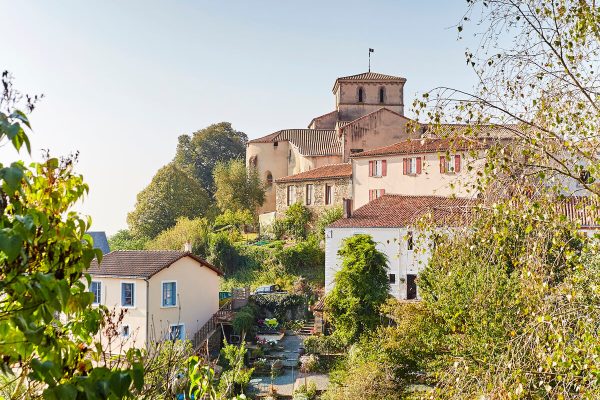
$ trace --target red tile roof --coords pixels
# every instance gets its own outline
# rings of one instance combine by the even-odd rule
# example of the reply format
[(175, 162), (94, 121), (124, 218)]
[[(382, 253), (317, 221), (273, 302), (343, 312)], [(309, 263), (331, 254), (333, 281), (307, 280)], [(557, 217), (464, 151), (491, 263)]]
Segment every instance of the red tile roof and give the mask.
[(352, 165), (348, 163), (342, 164), (333, 164), (324, 166), (290, 176), (280, 178), (275, 181), (276, 183), (293, 182), (311, 180), (351, 178), (352, 176)]
[(189, 252), (179, 251), (166, 251), (162, 250), (158, 251), (140, 250), (118, 250), (104, 255), (99, 266), (96, 259), (93, 260), (88, 271), (92, 275), (149, 278), (184, 257), (190, 257), (211, 270), (222, 276), (223, 274), (218, 268), (212, 265), (201, 258)]
[(479, 201), (463, 198), (454, 198), (438, 196), (409, 196), (392, 194), (383, 196), (370, 202), (354, 211), (351, 217), (338, 220), (328, 227), (332, 228), (403, 227), (414, 223), (427, 214), (431, 214), (434, 221), (439, 224), (453, 225), (462, 221), (469, 216), (471, 210)]
[(438, 139), (424, 138), (422, 139), (410, 139), (387, 146), (352, 154), (350, 157), (355, 158), (389, 155), (428, 153), (444, 152), (454, 150), (459, 151), (464, 150), (483, 149), (490, 146), (490, 142), (486, 142), (482, 140), (478, 140), (461, 138), (450, 138)]

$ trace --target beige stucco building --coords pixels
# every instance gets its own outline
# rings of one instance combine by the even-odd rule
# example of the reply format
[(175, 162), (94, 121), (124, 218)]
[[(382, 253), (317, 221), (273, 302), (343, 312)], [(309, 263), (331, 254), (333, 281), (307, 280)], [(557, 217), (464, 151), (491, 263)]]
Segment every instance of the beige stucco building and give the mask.
[(88, 271), (93, 278), (89, 289), (94, 295), (94, 304), (102, 304), (118, 313), (125, 311), (120, 328), (121, 341), (116, 342), (118, 348), (111, 348), (111, 352), (121, 352), (131, 347), (142, 348), (150, 342), (169, 338), (190, 339), (219, 309), (219, 290), (221, 271), (204, 260), (188, 252), (178, 251), (114, 251), (104, 256), (99, 266), (95, 259)]
[(291, 205), (298, 202), (304, 205), (312, 211), (314, 216), (318, 216), (325, 209), (336, 207), (342, 207), (344, 199), (350, 199), (352, 188), (352, 166), (348, 163), (333, 164), (312, 169), (308, 171), (275, 180), (276, 198), (276, 212), (281, 215)]
[(337, 78), (332, 89), (335, 99), (335, 109), (329, 113), (313, 118), (306, 129), (285, 129), (248, 142), (246, 156), (247, 166), (257, 168), (267, 187), (266, 200), (260, 211), (262, 213), (275, 211), (277, 207), (276, 200), (277, 187), (272, 183), (279, 179), (331, 164), (348, 163), (351, 154), (392, 144), (405, 139), (419, 136), (418, 129), (411, 129), (410, 120), (404, 116), (404, 95), (403, 90), (406, 79), (401, 77), (387, 75), (371, 72)]

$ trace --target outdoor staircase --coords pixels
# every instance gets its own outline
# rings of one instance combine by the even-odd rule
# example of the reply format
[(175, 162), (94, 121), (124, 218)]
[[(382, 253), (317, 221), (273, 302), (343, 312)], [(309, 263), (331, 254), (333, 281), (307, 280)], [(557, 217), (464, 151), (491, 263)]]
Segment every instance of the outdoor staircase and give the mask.
[(314, 324), (314, 318), (310, 318), (312, 319), (307, 320), (303, 326), (299, 331), (299, 335), (306, 336), (310, 336), (313, 334)]

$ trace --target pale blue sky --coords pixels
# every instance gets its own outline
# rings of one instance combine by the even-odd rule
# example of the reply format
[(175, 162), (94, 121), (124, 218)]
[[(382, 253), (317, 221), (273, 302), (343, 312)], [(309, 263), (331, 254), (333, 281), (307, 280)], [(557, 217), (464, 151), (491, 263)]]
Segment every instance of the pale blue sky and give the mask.
[[(189, 133), (215, 122), (228, 121), (253, 139), (283, 128), (305, 127), (312, 117), (332, 111), (334, 104), (331, 88), (336, 77), (364, 72), (367, 68), (367, 49), (373, 47), (372, 71), (406, 77), (405, 98), (408, 106), (417, 94), (439, 85), (471, 88), (475, 79), (464, 62), (465, 41), (457, 41), (456, 26), (466, 7), (466, 0), (322, 1), (263, 1), (257, 0), (197, 1), (83, 1), (79, 0), (35, 1), (0, 0), (2, 49), (0, 53), (0, 69), (12, 71), (18, 88), (27, 93), (44, 93), (46, 97), (32, 115), (34, 158), (40, 159), (40, 149), (49, 148), (54, 155), (63, 155), (76, 150), (80, 151), (79, 169), (92, 189), (79, 210), (93, 217), (93, 229), (113, 233), (126, 226), (126, 215), (134, 207), (136, 194), (148, 184), (156, 170), (171, 160), (180, 134)], [(10, 157), (5, 148), (0, 155), (6, 161)]]

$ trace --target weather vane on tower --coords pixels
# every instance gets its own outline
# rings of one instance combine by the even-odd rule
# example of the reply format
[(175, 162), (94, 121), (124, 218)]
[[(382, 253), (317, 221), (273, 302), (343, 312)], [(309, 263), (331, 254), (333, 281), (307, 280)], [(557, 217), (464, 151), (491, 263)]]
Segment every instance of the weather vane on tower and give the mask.
[(369, 48), (369, 65), (368, 72), (370, 72), (370, 66), (371, 68), (370, 62), (370, 57), (372, 52), (373, 54), (374, 50), (373, 48)]

